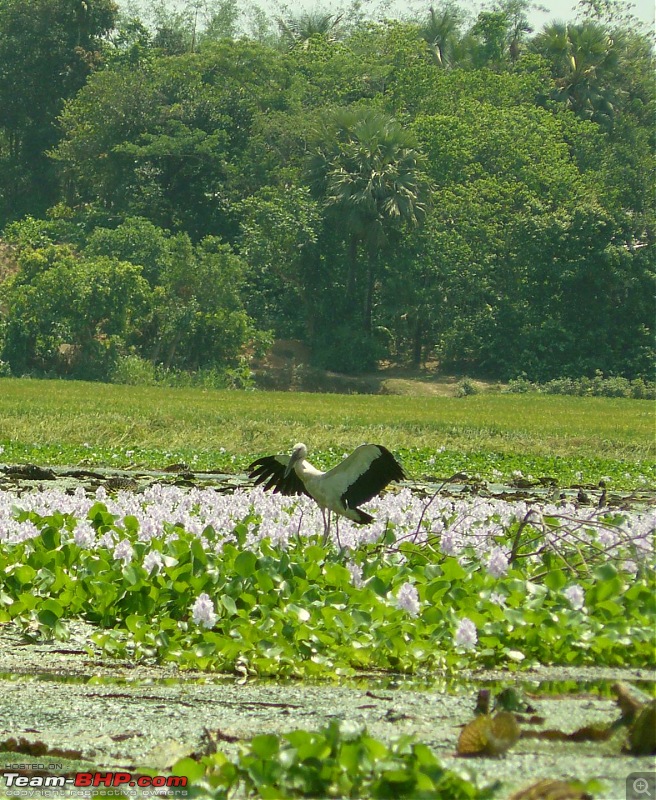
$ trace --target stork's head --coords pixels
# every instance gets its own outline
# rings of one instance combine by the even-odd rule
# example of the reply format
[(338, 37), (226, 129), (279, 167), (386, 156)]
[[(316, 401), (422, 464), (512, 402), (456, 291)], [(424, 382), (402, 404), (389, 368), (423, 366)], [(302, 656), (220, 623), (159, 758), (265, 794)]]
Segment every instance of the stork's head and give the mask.
[(295, 464), (305, 459), (308, 453), (307, 448), (304, 443), (296, 443), (292, 450), (291, 456), (285, 471), (285, 478), (289, 475), (294, 468)]

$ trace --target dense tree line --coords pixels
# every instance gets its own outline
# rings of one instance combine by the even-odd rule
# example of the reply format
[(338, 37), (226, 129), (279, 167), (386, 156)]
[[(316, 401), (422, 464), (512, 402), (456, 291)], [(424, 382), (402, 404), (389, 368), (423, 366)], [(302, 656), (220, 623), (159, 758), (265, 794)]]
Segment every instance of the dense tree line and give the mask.
[(650, 375), (653, 361), (655, 94), (652, 41), (617, 1), (585, 0), (578, 19), (532, 32), (527, 22), (528, 0), (500, 0), (474, 18), (448, 0), (414, 19), (371, 21), (354, 6), (339, 14), (315, 12), (275, 19), (244, 11), (237, 0), (191, 3), (175, 14), (159, 3), (142, 17), (120, 12), (112, 0), (0, 0), (0, 229), (18, 267), (0, 275), (0, 357), (14, 374), (51, 374), (106, 379), (127, 356), (176, 370), (233, 369), (271, 336), (301, 339), (311, 346), (315, 365), (347, 372), (371, 369), (383, 357), (418, 364), (435, 357), (446, 368), (507, 379), (545, 380), (601, 373), (631, 377)]

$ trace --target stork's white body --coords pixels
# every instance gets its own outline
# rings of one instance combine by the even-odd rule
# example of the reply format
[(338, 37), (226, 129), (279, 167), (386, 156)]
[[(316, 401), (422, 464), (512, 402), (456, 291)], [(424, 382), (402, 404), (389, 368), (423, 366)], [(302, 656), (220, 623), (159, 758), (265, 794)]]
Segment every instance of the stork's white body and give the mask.
[[(361, 516), (363, 512), (348, 507), (343, 498), (354, 478), (360, 475), (358, 470), (359, 464), (353, 462), (345, 467), (341, 464), (327, 472), (323, 472), (315, 467), (302, 456), (293, 464), (293, 468), (296, 474), (303, 483), (308, 494), (316, 501), (320, 508), (328, 510), (357, 522), (361, 522)], [(291, 460), (288, 466), (292, 466)]]
[(306, 460), (302, 459), (294, 464), (293, 468), (295, 473), (303, 483), (308, 493), (317, 503), (320, 507), (334, 511), (337, 513), (344, 513), (339, 504), (338, 499), (330, 484), (327, 485), (324, 479), (327, 473), (319, 470)]
[(281, 455), (264, 457), (250, 465), (251, 477), (256, 478), (256, 484), (266, 483), (264, 488), (289, 495), (305, 493), (314, 499), (321, 509), (327, 531), (329, 524), (325, 517), (326, 509), (360, 524), (367, 524), (374, 518), (357, 507), (381, 492), (391, 481), (405, 478), (402, 468), (387, 449), (381, 445), (367, 444), (358, 447), (338, 465), (326, 472), (317, 469), (306, 459), (307, 447), (300, 443), (294, 446), (291, 456)]

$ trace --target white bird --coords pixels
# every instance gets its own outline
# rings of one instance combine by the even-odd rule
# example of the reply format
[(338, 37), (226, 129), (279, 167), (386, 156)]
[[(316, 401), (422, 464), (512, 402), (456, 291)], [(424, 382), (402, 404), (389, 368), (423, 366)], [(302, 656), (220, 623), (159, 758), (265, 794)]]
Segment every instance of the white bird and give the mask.
[[(264, 484), (264, 489), (287, 495), (306, 494), (315, 500), (321, 509), (324, 522), (324, 531), (327, 537), (330, 524), (330, 511), (343, 516), (359, 524), (370, 524), (374, 517), (357, 507), (380, 493), (390, 482), (402, 480), (406, 477), (402, 468), (388, 449), (381, 445), (365, 444), (358, 447), (338, 465), (326, 472), (319, 470), (307, 461), (307, 447), (301, 443), (294, 445), (291, 456), (284, 454), (263, 457), (253, 462), (249, 467), (249, 476), (255, 479), (255, 485)], [(328, 523), (325, 513), (328, 509)]]

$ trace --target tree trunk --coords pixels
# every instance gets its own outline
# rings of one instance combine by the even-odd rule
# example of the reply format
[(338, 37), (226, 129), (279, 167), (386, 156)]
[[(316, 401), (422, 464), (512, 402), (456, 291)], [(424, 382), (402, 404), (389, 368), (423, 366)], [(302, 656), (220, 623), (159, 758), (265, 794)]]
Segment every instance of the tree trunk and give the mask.
[(164, 369), (170, 369), (171, 365), (176, 354), (177, 348), (182, 335), (181, 330), (175, 333), (172, 343), (169, 348), (164, 364)]
[(368, 260), (367, 271), (366, 288), (363, 325), (365, 333), (372, 333), (373, 296), (375, 283), (375, 279), (376, 269), (375, 271), (376, 260), (375, 256), (371, 255)]
[(348, 271), (346, 291), (347, 295), (352, 301), (355, 295), (357, 264), (357, 252), (358, 238), (354, 233), (350, 239), (348, 247)]
[(422, 320), (418, 317), (416, 323), (413, 338), (412, 362), (414, 367), (420, 367), (422, 362), (423, 339), (424, 327)]

